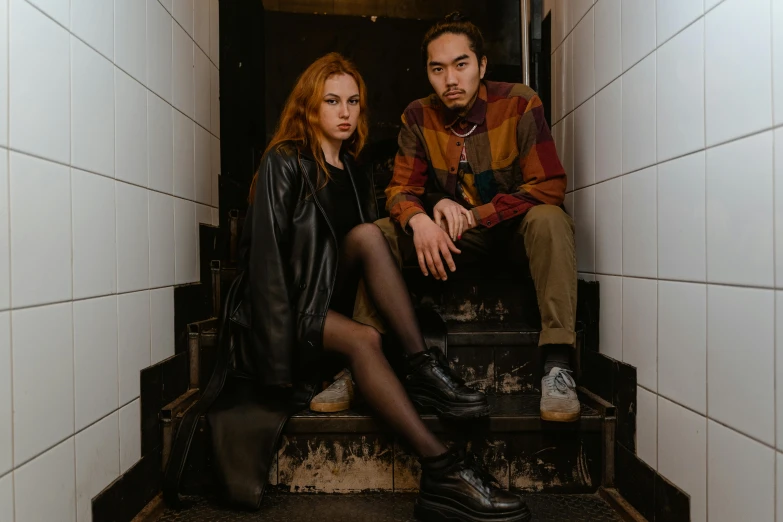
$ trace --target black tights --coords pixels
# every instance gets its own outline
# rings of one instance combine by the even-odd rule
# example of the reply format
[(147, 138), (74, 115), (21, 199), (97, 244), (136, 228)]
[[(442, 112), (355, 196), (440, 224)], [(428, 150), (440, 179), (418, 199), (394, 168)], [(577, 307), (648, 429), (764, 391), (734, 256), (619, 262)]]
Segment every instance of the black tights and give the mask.
[[(447, 449), (424, 424), (383, 353), (380, 334), (374, 328), (364, 325), (330, 309), (326, 318), (323, 339), (324, 349), (341, 354), (348, 359), (356, 382), (365, 399), (390, 426), (407, 439), (419, 456), (428, 457), (443, 454)], [(344, 240), (336, 284), (336, 291), (354, 286), (347, 283), (358, 275), (362, 276), (367, 289), (382, 316), (409, 353), (417, 353), (424, 350), (425, 346), (405, 284), (382, 233), (378, 227), (372, 224), (362, 224), (351, 230)]]

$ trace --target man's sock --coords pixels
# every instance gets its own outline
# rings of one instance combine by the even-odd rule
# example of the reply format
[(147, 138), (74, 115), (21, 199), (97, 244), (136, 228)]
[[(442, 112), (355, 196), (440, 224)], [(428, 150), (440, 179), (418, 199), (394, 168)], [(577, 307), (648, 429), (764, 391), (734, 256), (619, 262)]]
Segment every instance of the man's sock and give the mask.
[(570, 363), (570, 358), (574, 347), (567, 345), (547, 345), (544, 347), (545, 353), (544, 374), (548, 375), (552, 368), (557, 367), (567, 370), (571, 370)]

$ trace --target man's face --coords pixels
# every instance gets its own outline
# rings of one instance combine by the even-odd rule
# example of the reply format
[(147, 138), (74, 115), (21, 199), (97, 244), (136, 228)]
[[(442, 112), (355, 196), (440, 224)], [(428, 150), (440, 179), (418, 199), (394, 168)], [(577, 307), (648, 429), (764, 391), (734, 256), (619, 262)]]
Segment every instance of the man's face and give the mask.
[(478, 93), (480, 82), (485, 73), (487, 60), (485, 56), (479, 61), (470, 47), (470, 42), (467, 36), (460, 34), (445, 33), (428, 44), (427, 72), (429, 81), (443, 103), (451, 110), (460, 114), (466, 113), (472, 105)]

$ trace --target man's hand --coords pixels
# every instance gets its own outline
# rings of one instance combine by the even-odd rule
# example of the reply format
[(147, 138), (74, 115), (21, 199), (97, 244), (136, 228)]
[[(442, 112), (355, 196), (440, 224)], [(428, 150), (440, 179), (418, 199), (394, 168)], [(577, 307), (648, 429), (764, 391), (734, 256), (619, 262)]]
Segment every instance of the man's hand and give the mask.
[(456, 246), (445, 231), (423, 212), (412, 217), (408, 223), (414, 233), (414, 243), (420, 268), (426, 277), (430, 271), (436, 280), (447, 280), (447, 274), (443, 260), (452, 272), (456, 271), (456, 267), (451, 254), (460, 254), (461, 252)]
[(444, 198), (437, 203), (433, 209), (433, 215), (435, 224), (447, 231), (449, 236), (453, 242), (460, 238), (463, 232), (476, 226), (475, 220), (472, 212), (452, 200)]

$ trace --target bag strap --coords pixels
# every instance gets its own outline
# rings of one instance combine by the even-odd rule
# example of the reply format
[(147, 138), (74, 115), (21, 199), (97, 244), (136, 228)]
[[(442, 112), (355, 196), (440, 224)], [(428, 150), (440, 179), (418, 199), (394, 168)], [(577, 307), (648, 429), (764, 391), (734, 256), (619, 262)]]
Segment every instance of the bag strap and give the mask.
[(162, 488), (164, 501), (173, 508), (183, 508), (184, 500), (179, 490), (188, 455), (197, 426), (200, 417), (205, 414), (215, 401), (224, 387), (234, 349), (234, 345), (230, 333), (230, 319), (229, 314), (230, 308), (241, 285), (244, 273), (240, 273), (234, 280), (229, 288), (226, 300), (223, 306), (221, 320), (218, 335), (218, 351), (214, 368), (211, 377), (202, 394), (195, 404), (185, 414), (176, 433), (164, 474)]

